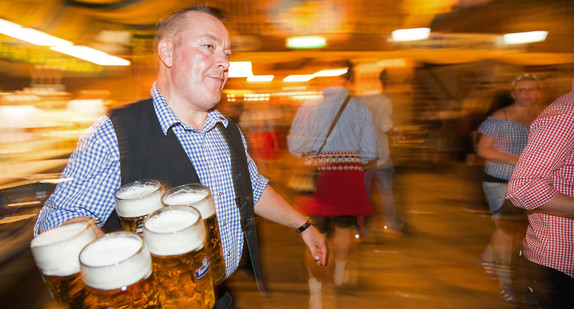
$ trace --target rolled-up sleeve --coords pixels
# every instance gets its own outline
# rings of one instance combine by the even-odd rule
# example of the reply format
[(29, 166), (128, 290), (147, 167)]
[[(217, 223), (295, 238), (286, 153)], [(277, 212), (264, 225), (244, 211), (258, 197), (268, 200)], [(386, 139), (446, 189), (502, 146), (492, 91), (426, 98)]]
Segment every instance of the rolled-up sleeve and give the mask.
[(574, 185), (565, 183), (571, 181), (574, 170), (572, 163), (572, 157), (574, 149), (574, 123), (571, 112), (566, 114), (563, 107), (558, 107), (546, 111), (533, 122), (528, 142), (520, 157), (508, 186), (507, 197), (518, 207), (531, 210), (536, 209), (544, 205), (554, 198), (559, 192), (568, 195), (572, 195), (571, 189)]
[(59, 225), (75, 217), (85, 217), (94, 219), (99, 226), (103, 225), (114, 209), (114, 201), (113, 194), (120, 184), (120, 172), (118, 144), (112, 124), (108, 117), (102, 117), (83, 133), (78, 142), (78, 146), (69, 159), (66, 167), (62, 173), (60, 181), (52, 195), (48, 198), (40, 212), (34, 230), (36, 235)]

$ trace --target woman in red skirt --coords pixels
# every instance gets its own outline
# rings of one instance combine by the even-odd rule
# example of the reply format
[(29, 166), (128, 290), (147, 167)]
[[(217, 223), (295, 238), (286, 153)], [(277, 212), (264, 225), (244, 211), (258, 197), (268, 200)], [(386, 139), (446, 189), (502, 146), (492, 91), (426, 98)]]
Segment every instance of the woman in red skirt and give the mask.
[[(352, 76), (351, 63), (347, 61), (333, 63), (333, 68), (347, 67), (347, 73), (330, 79), (334, 86), (323, 89), (323, 96), (321, 100), (305, 102), (298, 110), (294, 118), (288, 139), (290, 153), (303, 158), (307, 164), (318, 166), (318, 173), (315, 193), (299, 197), (294, 205), (311, 217), (314, 225), (330, 239), (335, 264), (333, 279), (335, 286), (341, 286), (350, 279), (346, 267), (347, 258), (352, 241), (353, 229), (356, 224), (357, 217), (370, 215), (372, 211), (364, 185), (364, 174), (362, 165), (377, 158), (377, 142), (371, 112), (357, 100), (351, 97), (344, 86), (350, 81)], [(321, 289), (325, 276), (321, 276), (322, 271), (309, 264), (310, 308), (322, 308)]]

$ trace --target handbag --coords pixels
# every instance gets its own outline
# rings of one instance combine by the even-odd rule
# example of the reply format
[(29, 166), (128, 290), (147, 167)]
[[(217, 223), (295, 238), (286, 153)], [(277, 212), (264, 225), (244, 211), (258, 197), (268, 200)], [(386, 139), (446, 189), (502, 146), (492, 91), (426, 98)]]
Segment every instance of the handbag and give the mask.
[[(310, 194), (315, 193), (318, 170), (317, 166), (314, 164), (313, 160), (303, 158), (303, 159), (295, 169), (287, 183), (288, 188), (299, 194)], [(327, 140), (341, 115), (351, 97), (352, 96), (348, 95), (335, 116), (320, 148), (315, 154), (318, 155), (326, 144)]]

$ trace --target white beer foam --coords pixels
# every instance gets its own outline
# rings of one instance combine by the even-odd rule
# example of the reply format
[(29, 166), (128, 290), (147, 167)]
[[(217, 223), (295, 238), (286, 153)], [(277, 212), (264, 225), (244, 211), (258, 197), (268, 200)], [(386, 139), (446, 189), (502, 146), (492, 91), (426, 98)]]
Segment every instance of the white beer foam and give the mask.
[(212, 198), (206, 198), (210, 192), (204, 191), (182, 191), (180, 192), (175, 192), (164, 197), (163, 202), (167, 205), (183, 205), (192, 206), (197, 209), (198, 209), (201, 215), (204, 220), (212, 216), (215, 212), (215, 206)]
[(116, 210), (119, 216), (129, 218), (135, 218), (147, 215), (156, 210), (163, 207), (161, 199), (163, 193), (162, 190), (158, 190), (158, 186), (150, 184), (142, 184), (140, 185), (135, 185), (119, 189), (116, 193)]
[(76, 223), (62, 225), (38, 235), (31, 242), (31, 250), (36, 264), (42, 273), (49, 276), (68, 276), (80, 272), (79, 255), (81, 251), (87, 244), (96, 239), (96, 235), (93, 229), (89, 228), (89, 222), (78, 222)]
[(116, 196), (121, 199), (132, 199), (147, 195), (153, 192), (158, 189), (158, 185), (151, 183), (133, 183), (133, 184), (121, 188), (117, 191)]
[(133, 284), (142, 279), (149, 277), (152, 271), (151, 257), (145, 244), (142, 249), (142, 242), (140, 237), (130, 237), (129, 232), (123, 237), (114, 235), (114, 237), (106, 236), (97, 240), (86, 246), (80, 255), (82, 278), (85, 284), (93, 288), (104, 290), (109, 290), (121, 288)]
[(144, 234), (144, 239), (151, 253), (155, 255), (163, 256), (167, 256), (183, 254), (203, 247), (206, 233), (204, 223), (201, 222), (195, 226), (190, 226), (197, 221), (199, 216), (192, 212), (181, 210), (173, 209), (148, 218), (145, 223)]

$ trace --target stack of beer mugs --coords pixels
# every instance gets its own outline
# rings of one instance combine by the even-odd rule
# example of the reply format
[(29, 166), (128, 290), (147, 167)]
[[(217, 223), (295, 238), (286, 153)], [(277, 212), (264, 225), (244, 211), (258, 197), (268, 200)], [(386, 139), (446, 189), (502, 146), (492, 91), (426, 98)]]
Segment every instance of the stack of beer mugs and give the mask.
[(95, 231), (88, 222), (65, 224), (43, 233), (32, 240), (31, 247), (37, 265), (55, 302), (66, 308), (200, 308), (213, 308), (215, 303), (214, 286), (225, 278), (225, 269), (214, 203), (209, 189), (201, 184), (190, 184), (177, 187), (165, 193), (164, 188), (159, 181), (147, 179), (130, 183), (119, 188), (115, 193), (116, 209), (124, 231), (111, 233), (97, 239)]

